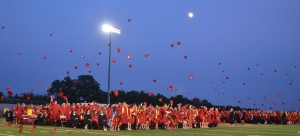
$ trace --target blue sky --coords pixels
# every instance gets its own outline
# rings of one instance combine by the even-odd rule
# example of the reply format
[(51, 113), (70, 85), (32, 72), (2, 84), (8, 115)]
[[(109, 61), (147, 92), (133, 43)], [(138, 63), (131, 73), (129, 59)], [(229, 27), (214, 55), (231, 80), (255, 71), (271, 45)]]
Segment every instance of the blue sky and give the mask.
[[(5, 86), (10, 86), (14, 93), (28, 92), (33, 88), (35, 93), (46, 94), (45, 88), (55, 79), (62, 79), (67, 76), (66, 72), (70, 70), (70, 75), (73, 79), (82, 74), (92, 74), (101, 85), (101, 89), (107, 91), (108, 42), (109, 36), (101, 31), (102, 24), (109, 23), (122, 30), (121, 35), (112, 34), (112, 58), (118, 61), (112, 64), (112, 74), (111, 89), (122, 89), (126, 91), (137, 90), (144, 90), (156, 93), (162, 93), (168, 96), (180, 94), (190, 98), (197, 97), (201, 99), (207, 99), (214, 104), (221, 105), (238, 105), (244, 107), (256, 107), (264, 109), (272, 107), (274, 109), (300, 109), (300, 80), (300, 37), (300, 1), (296, 0), (225, 0), (192, 0), (138, 1), (134, 0), (122, 1), (111, 0), (107, 1), (98, 1), (94, 0), (88, 1), (69, 0), (65, 1), (40, 1), (36, 0), (26, 1), (17, 1), (3, 0), (0, 5), (0, 26), (5, 28), (0, 30), (0, 60), (1, 64), (0, 77), (0, 91), (6, 93)], [(165, 90), (171, 83), (178, 92)], [(193, 19), (187, 16), (189, 12), (195, 13)], [(126, 55), (131, 55), (131, 60), (125, 60)], [(145, 52), (149, 52), (149, 58), (144, 57)], [(91, 67), (86, 67), (85, 63), (90, 63)], [(116, 52), (117, 48), (121, 49), (120, 53)], [(193, 76), (192, 80), (188, 79), (189, 75)], [(279, 94), (283, 94), (278, 98), (274, 97)], [(118, 82), (124, 82), (121, 87)], [(277, 102), (277, 107), (271, 104)], [(175, 43), (181, 42), (180, 47)], [(173, 49), (169, 46), (174, 43)], [(73, 68), (78, 65), (77, 71)], [(269, 99), (267, 103), (263, 98)], [(79, 57), (85, 55), (84, 59)], [(43, 59), (44, 55), (48, 59)], [(131, 64), (132, 68), (127, 67)], [(153, 83), (154, 78), (157, 82)], [(72, 49), (72, 53), (68, 52)]]

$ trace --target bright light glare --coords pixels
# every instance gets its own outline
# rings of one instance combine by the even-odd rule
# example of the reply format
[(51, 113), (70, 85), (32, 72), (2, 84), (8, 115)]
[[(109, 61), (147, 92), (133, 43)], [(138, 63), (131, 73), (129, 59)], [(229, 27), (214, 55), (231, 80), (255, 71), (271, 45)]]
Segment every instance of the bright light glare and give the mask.
[(188, 13), (189, 18), (193, 18), (194, 14), (191, 12)]
[(113, 32), (119, 34), (121, 33), (121, 30), (117, 29), (110, 25), (106, 24), (105, 23), (102, 27), (102, 30), (105, 32)]

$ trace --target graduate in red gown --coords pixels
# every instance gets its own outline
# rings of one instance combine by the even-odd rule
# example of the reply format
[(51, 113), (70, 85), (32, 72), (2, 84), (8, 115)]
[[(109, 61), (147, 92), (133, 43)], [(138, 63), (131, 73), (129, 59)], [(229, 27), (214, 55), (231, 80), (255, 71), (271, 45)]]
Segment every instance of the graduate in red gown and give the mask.
[(22, 119), (22, 113), (23, 115), (22, 110), (22, 109), (19, 102), (18, 104), (17, 102), (17, 106), (12, 108), (14, 111), (16, 122), (16, 124), (20, 124), (20, 123)]
[(50, 103), (52, 108), (51, 123), (52, 124), (54, 120), (55, 125), (57, 121), (59, 118), (59, 114), (60, 116), (59, 112), (60, 108), (59, 104), (57, 104), (57, 101), (55, 101), (53, 96), (51, 96), (51, 98)]

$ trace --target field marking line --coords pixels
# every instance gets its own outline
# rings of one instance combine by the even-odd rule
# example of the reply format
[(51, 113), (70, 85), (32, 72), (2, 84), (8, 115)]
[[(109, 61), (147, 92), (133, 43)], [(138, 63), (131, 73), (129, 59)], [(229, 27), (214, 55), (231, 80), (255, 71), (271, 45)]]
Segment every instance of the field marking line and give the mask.
[(13, 135), (0, 133), (0, 135), (7, 136), (15, 136)]
[(221, 134), (223, 135), (219, 134), (210, 134), (196, 133), (182, 132), (176, 132), (173, 134), (181, 134), (179, 135), (183, 134), (194, 135), (199, 135), (212, 136), (233, 136), (231, 135), (225, 135)]
[(280, 135), (292, 135), (290, 136), (295, 135), (299, 136), (299, 134), (287, 133), (276, 133), (262, 132), (255, 132), (241, 131), (237, 131), (223, 130), (208, 130), (214, 132), (214, 131), (217, 132), (232, 132), (236, 133), (237, 132), (244, 133), (248, 133), (252, 134), (250, 133), (259, 134), (265, 134)]

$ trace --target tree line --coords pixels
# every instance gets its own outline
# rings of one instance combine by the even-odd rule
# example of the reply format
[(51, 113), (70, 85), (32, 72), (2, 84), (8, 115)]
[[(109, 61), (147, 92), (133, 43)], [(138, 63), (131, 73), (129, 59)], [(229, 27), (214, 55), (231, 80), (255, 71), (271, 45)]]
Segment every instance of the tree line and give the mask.
[[(100, 84), (96, 81), (92, 75), (81, 75), (76, 79), (72, 79), (68, 76), (61, 80), (54, 80), (49, 88), (46, 88), (47, 94), (35, 94), (31, 93), (23, 94), (17, 94), (9, 96), (5, 96), (4, 92), (0, 92), (0, 97), (4, 96), (5, 98), (0, 100), (0, 103), (6, 103), (10, 102), (12, 103), (20, 101), (25, 101), (25, 103), (33, 103), (38, 102), (41, 104), (47, 104), (50, 100), (50, 95), (55, 96), (57, 101), (60, 103), (64, 102), (66, 97), (70, 103), (92, 102), (103, 103), (107, 103), (107, 92), (100, 89)], [(169, 104), (172, 100), (174, 107), (178, 104), (187, 105), (193, 105), (198, 108), (202, 106), (211, 107), (217, 107), (205, 99), (201, 100), (198, 98), (189, 99), (183, 96), (184, 95), (179, 95), (173, 96), (169, 98), (159, 93), (154, 95), (152, 92), (138, 91), (134, 91), (136, 90), (126, 92), (123, 90), (115, 90), (110, 93), (111, 102), (112, 104), (121, 102), (125, 102), (129, 104), (134, 104), (140, 105), (138, 104), (144, 103), (161, 106), (165, 104)], [(216, 106), (222, 109), (228, 109), (232, 106)], [(240, 107), (232, 107), (232, 108), (236, 109), (240, 109)]]

